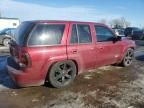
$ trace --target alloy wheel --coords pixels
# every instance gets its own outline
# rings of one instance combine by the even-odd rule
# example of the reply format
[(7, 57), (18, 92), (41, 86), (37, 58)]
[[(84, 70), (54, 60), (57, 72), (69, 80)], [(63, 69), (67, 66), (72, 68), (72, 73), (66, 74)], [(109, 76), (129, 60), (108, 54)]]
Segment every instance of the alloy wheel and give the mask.
[(126, 56), (125, 54), (124, 62), (126, 66), (127, 66), (131, 65), (132, 62), (134, 57), (134, 53), (133, 50), (128, 50)]

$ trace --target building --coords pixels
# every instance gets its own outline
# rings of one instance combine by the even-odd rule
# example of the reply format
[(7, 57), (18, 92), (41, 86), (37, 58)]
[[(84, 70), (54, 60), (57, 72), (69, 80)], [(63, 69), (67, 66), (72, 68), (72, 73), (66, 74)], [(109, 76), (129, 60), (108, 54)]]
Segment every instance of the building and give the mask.
[(19, 26), (20, 22), (21, 21), (17, 18), (8, 18), (0, 17), (0, 31), (6, 28), (17, 28)]

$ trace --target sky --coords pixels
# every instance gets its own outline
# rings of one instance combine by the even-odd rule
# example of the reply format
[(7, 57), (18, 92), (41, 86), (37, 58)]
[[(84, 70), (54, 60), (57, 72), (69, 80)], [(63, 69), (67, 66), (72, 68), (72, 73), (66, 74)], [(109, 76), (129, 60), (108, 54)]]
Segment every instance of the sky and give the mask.
[(144, 0), (0, 0), (0, 8), (1, 16), (3, 17), (18, 18), (22, 21), (29, 20), (66, 20), (85, 21), (91, 21), (97, 22), (101, 20), (101, 19), (105, 19), (108, 21), (114, 19), (123, 17), (130, 22), (132, 27), (133, 26), (144, 27)]

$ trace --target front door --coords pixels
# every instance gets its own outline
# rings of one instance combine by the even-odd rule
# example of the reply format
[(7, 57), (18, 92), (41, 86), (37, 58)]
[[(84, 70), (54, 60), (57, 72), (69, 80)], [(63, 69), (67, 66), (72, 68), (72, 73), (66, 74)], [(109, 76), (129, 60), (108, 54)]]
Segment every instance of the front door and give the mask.
[(121, 42), (118, 42), (114, 41), (114, 36), (115, 36), (113, 32), (108, 28), (104, 26), (99, 25), (95, 25), (96, 37), (96, 42), (95, 49), (97, 52), (98, 56), (97, 63), (98, 61), (97, 65), (100, 66), (107, 65), (111, 64), (116, 63), (117, 59), (119, 58), (122, 50), (121, 47)]

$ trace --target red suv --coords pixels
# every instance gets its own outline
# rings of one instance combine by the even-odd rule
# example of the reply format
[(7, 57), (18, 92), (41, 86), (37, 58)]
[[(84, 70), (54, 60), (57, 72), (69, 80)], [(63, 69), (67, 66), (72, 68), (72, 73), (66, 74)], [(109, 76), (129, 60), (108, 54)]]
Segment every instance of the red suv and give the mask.
[(12, 57), (8, 57), (8, 65), (7, 65), (9, 73), (18, 85), (23, 87), (41, 85), (48, 81), (52, 86), (59, 88), (63, 87), (69, 84), (74, 80), (75, 76), (82, 72), (90, 69), (94, 69), (101, 66), (113, 64), (121, 64), (124, 66), (128, 66), (132, 63), (134, 56), (134, 51), (135, 45), (134, 41), (115, 36), (112, 30), (103, 24), (88, 22), (64, 21), (26, 21), (21, 24), (18, 28), (15, 35), (15, 39), (10, 44), (10, 50)]

